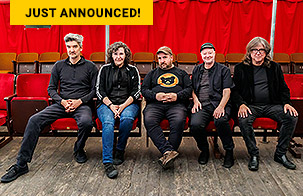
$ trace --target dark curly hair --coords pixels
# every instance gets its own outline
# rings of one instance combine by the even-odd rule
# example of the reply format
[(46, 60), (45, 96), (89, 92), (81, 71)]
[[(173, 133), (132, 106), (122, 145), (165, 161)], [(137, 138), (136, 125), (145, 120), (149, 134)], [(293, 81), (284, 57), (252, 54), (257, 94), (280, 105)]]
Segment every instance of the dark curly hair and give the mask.
[(107, 51), (107, 63), (114, 63), (114, 59), (112, 58), (112, 54), (118, 50), (118, 49), (122, 47), (123, 49), (124, 47), (125, 56), (124, 65), (126, 65), (130, 63), (131, 61), (132, 54), (128, 46), (124, 43), (120, 41), (118, 42), (116, 42), (110, 45)]
[(268, 67), (270, 67), (270, 62), (272, 59), (270, 55), (271, 48), (270, 44), (263, 38), (261, 37), (255, 37), (247, 44), (246, 49), (246, 53), (243, 62), (246, 65), (251, 65), (252, 61), (251, 54), (251, 50), (259, 44), (262, 44), (264, 47), (266, 54), (264, 61), (264, 65)]

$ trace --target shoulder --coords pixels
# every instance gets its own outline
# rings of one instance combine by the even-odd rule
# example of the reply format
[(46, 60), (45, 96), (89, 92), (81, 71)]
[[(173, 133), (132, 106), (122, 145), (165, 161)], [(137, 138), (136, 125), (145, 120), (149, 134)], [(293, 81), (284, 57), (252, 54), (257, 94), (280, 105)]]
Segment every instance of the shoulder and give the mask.
[(129, 64), (128, 63), (127, 68), (128, 68), (132, 71), (134, 71), (138, 72), (138, 70), (136, 66)]
[(175, 69), (172, 71), (174, 71), (181, 75), (188, 75), (186, 71), (177, 67), (172, 68)]

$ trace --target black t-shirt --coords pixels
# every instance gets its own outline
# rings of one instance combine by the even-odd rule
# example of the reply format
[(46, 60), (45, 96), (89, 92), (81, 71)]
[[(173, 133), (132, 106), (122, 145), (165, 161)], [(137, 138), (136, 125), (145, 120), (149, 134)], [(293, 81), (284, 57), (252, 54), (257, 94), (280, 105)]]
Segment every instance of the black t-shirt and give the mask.
[(159, 92), (170, 93), (177, 93), (183, 89), (182, 83), (183, 79), (182, 77), (176, 69), (174, 66), (173, 68), (172, 68), (168, 70), (158, 69), (154, 75), (154, 77), (156, 80), (156, 85), (151, 90), (157, 93)]
[(253, 66), (254, 74), (254, 97), (255, 95), (254, 103), (258, 105), (262, 105), (269, 104), (270, 102), (269, 92), (268, 85), (268, 80), (265, 67), (263, 65), (261, 66)]
[(121, 68), (116, 67), (114, 68), (113, 81), (112, 90), (108, 96), (111, 101), (116, 105), (119, 105), (123, 103), (127, 100), (129, 96), (128, 89), (128, 76), (127, 71), (125, 66), (124, 66)]

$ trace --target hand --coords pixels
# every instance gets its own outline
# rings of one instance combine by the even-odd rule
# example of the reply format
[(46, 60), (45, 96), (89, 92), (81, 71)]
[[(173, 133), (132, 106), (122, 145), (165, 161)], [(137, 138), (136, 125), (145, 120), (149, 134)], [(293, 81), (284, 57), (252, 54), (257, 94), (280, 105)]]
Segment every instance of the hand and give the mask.
[(111, 104), (110, 107), (109, 107), (114, 114), (114, 115), (115, 120), (118, 116), (120, 119), (119, 111), (118, 113), (119, 108), (119, 105), (115, 105)]
[(68, 109), (70, 106), (70, 102), (67, 100), (62, 99), (61, 101), (61, 105), (66, 109)]
[(122, 112), (126, 107), (126, 105), (125, 104), (121, 104), (122, 105), (119, 105), (118, 110), (119, 116)]
[(238, 117), (240, 117), (244, 118), (248, 117), (248, 113), (252, 114), (251, 110), (244, 104), (242, 104), (239, 108)]
[(68, 112), (73, 112), (82, 104), (82, 100), (80, 99), (75, 99), (77, 100), (73, 99), (70, 99), (66, 101), (69, 101), (70, 105), (68, 109), (70, 111)]
[(218, 119), (224, 116), (225, 114), (224, 107), (218, 106), (215, 110), (213, 114), (213, 116), (217, 119)]
[(195, 102), (194, 100), (194, 104), (192, 109), (191, 112), (194, 113), (199, 112), (197, 111), (202, 110), (202, 104), (198, 101), (200, 100), (196, 100)]
[(175, 102), (177, 99), (177, 94), (175, 93), (166, 93), (166, 100), (162, 102), (164, 103), (167, 102)]
[(285, 104), (284, 107), (284, 113), (288, 113), (286, 112), (289, 111), (291, 116), (296, 116), (294, 117), (298, 116), (298, 113), (295, 108), (288, 104)]
[(156, 99), (159, 101), (166, 101), (166, 94), (162, 92), (156, 94)]

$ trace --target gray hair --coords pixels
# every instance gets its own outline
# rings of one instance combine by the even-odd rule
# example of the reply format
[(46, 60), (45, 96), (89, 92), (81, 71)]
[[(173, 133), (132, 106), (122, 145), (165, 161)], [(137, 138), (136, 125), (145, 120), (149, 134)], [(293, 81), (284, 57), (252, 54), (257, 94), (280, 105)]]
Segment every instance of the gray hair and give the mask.
[(70, 34), (67, 34), (64, 38), (65, 43), (72, 41), (76, 41), (82, 49), (83, 36), (78, 34), (68, 33)]
[(259, 44), (263, 45), (264, 49), (265, 49), (266, 55), (264, 61), (264, 65), (268, 67), (270, 67), (270, 61), (272, 60), (270, 55), (271, 47), (270, 45), (264, 38), (260, 37), (255, 37), (247, 44), (246, 48), (246, 52), (243, 63), (246, 65), (250, 65), (252, 61), (251, 54), (251, 50)]

